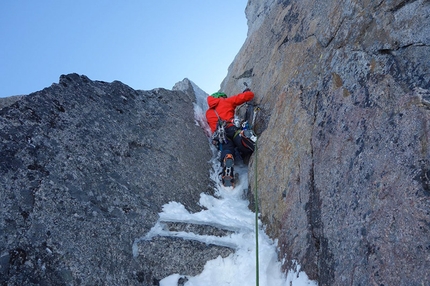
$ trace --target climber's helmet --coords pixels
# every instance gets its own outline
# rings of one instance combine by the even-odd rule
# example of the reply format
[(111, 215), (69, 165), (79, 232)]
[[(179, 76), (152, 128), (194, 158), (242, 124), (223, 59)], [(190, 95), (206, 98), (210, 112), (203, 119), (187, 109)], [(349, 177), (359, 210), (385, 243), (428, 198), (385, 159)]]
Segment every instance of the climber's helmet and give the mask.
[(215, 92), (217, 93), (213, 93), (211, 96), (215, 98), (221, 98), (219, 97), (226, 98), (227, 98), (227, 95), (225, 93), (221, 92)]

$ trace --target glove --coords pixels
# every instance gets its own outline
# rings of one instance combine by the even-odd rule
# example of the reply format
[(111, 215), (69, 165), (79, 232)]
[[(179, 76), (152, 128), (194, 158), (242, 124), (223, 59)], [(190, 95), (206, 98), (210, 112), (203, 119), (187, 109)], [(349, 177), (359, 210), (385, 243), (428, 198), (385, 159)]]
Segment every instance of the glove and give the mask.
[(243, 93), (251, 90), (249, 89), (251, 88), (246, 88), (243, 92)]

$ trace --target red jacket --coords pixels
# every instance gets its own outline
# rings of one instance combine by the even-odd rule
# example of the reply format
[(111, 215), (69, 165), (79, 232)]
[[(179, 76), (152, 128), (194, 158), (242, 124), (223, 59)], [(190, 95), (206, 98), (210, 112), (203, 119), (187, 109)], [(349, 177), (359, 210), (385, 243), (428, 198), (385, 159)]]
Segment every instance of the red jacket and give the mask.
[(211, 129), (212, 133), (217, 129), (218, 117), (214, 110), (216, 111), (221, 119), (225, 121), (229, 121), (234, 118), (235, 108), (240, 105), (244, 103), (253, 99), (255, 94), (251, 91), (245, 91), (245, 92), (226, 98), (215, 98), (211, 96), (207, 96), (207, 100), (209, 108), (206, 112), (206, 118)]

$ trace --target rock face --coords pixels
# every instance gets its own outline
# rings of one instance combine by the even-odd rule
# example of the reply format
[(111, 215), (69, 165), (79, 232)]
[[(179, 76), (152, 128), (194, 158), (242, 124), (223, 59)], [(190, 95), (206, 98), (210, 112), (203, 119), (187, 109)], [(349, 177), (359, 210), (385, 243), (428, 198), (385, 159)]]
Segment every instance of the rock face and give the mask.
[(284, 270), (291, 268), (294, 259), (311, 278), (317, 280), (320, 285), (428, 285), (430, 281), (430, 131), (430, 1), (339, 1), (249, 1), (246, 10), (249, 29), (247, 40), (232, 64), (222, 86), (223, 91), (233, 93), (243, 88), (243, 82), (247, 82), (256, 93), (256, 101), (263, 110), (259, 125), (258, 173), (253, 173), (254, 167), (250, 166), (252, 190), (258, 188), (262, 218), (270, 234), (279, 239), (280, 257), (285, 259)]
[[(157, 220), (163, 204), (173, 201), (181, 202), (190, 211), (200, 211), (198, 203), (200, 192), (213, 192), (209, 179), (209, 161), (211, 154), (207, 138), (195, 122), (192, 103), (195, 99), (191, 88), (172, 91), (161, 89), (137, 91), (119, 82), (108, 83), (91, 80), (84, 76), (71, 74), (61, 76), (59, 83), (43, 90), (29, 95), (0, 110), (0, 283), (7, 285), (157, 285), (159, 280), (173, 273), (195, 275), (202, 271), (205, 262), (220, 255), (227, 256), (232, 250), (199, 243), (166, 238), (142, 242), (138, 257), (132, 257), (133, 242), (147, 233)], [(181, 86), (191, 86), (187, 79)]]
[(12, 96), (4, 98), (0, 98), (0, 109), (1, 109), (5, 107), (11, 105), (15, 102), (19, 100), (23, 97), (23, 95), (20, 95), (16, 96)]

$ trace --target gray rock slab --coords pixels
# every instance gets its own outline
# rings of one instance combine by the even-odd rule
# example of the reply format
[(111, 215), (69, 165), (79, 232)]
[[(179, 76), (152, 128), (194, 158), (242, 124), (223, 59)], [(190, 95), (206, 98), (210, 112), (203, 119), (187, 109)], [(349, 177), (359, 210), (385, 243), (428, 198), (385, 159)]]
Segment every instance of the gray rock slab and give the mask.
[[(0, 114), (0, 283), (10, 285), (140, 285), (149, 285), (176, 271), (194, 273), (204, 265), (205, 259), (225, 251), (221, 248), (217, 249), (179, 240), (164, 245), (174, 244), (183, 265), (189, 265), (186, 269), (172, 266), (174, 251), (161, 263), (147, 264), (140, 258), (133, 258), (132, 245), (135, 239), (143, 236), (156, 223), (162, 205), (171, 201), (181, 202), (190, 212), (200, 211), (198, 200), (201, 192), (212, 193), (213, 188), (209, 179), (209, 161), (211, 154), (207, 138), (201, 128), (196, 125), (192, 104), (195, 99), (190, 91), (156, 89), (148, 91), (135, 90), (120, 82), (93, 81), (83, 75), (69, 74), (60, 76), (59, 83), (24, 97), (2, 108)], [(150, 245), (147, 260), (156, 261), (162, 251), (152, 251)], [(197, 246), (200, 252), (198, 262), (190, 255)]]
[(255, 156), (251, 159), (250, 174), (251, 192), (258, 188), (260, 211), (268, 233), (278, 240), (284, 271), (295, 268), (295, 263), (320, 285), (430, 285), (430, 187), (430, 134), (429, 126), (430, 114), (430, 2), (425, 0), (411, 1), (360, 1), (352, 0), (318, 1), (312, 0), (286, 1), (248, 1), (246, 12), (249, 27), (247, 39), (230, 67), (220, 89), (229, 94), (240, 92), (246, 82), (255, 93), (254, 101), (263, 109), (256, 128), (259, 136), (257, 169), (255, 173)]

